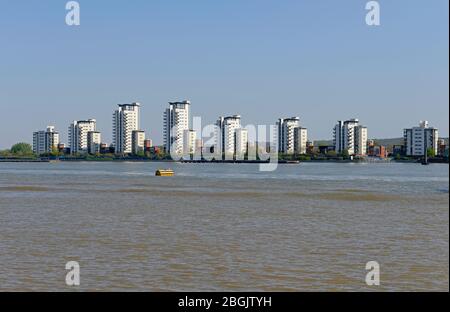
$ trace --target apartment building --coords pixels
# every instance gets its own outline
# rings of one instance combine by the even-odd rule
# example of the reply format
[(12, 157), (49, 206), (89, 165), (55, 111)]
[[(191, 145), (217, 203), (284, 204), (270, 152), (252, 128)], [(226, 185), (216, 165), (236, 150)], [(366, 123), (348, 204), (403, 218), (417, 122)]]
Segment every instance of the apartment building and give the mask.
[(236, 130), (241, 128), (241, 115), (232, 115), (234, 116), (223, 117), (219, 117), (216, 123), (217, 129), (217, 135), (216, 133), (217, 140), (218, 154), (223, 156), (227, 159), (231, 159), (234, 157), (236, 150)]
[(420, 121), (419, 126), (406, 129), (404, 129), (404, 140), (405, 152), (407, 156), (415, 156), (419, 157), (425, 155), (426, 151), (430, 149), (433, 150), (434, 154), (438, 154), (438, 129), (429, 126), (428, 121)]
[(367, 154), (367, 150), (368, 128), (360, 124), (358, 119), (351, 119), (346, 121), (338, 121), (333, 130), (333, 144), (337, 153), (342, 153), (347, 151), (349, 155), (359, 155), (363, 156)]
[(308, 133), (307, 128), (301, 127), (296, 127), (298, 128), (294, 128), (294, 153), (297, 154), (305, 154), (307, 153)]
[(91, 154), (96, 154), (100, 153), (101, 149), (101, 133), (98, 131), (91, 131), (89, 132), (88, 133), (88, 153)]
[(33, 132), (33, 153), (38, 155), (42, 154), (49, 153), (58, 148), (59, 142), (59, 133), (56, 131), (54, 126), (47, 126), (46, 130), (39, 131)]
[(140, 152), (144, 152), (145, 150), (145, 132), (141, 130), (133, 130), (132, 133), (132, 148), (131, 152), (136, 155), (137, 154)]
[(278, 139), (279, 153), (288, 154), (292, 154), (295, 152), (294, 143), (294, 130), (300, 126), (300, 121), (299, 117), (291, 117), (289, 118), (281, 118), (277, 121)]
[(91, 132), (96, 131), (96, 119), (89, 119), (87, 120), (82, 120), (74, 121), (70, 124), (68, 132), (69, 138), (69, 146), (71, 154), (82, 153), (88, 153), (88, 133)]
[(193, 155), (196, 151), (196, 145), (197, 135), (195, 130), (194, 130), (188, 129), (190, 130), (184, 130), (183, 147), (183, 154), (184, 158), (190, 159), (192, 154)]
[(236, 159), (240, 160), (244, 160), (246, 153), (247, 155), (248, 149), (248, 130), (244, 128), (238, 128), (240, 129), (236, 129), (235, 134), (236, 132), (236, 139), (235, 137), (236, 144), (235, 155)]
[(139, 130), (139, 121), (140, 103), (132, 103), (130, 104), (118, 104), (119, 109), (115, 110), (113, 114), (113, 143), (115, 150), (115, 154), (125, 154), (133, 152), (132, 147), (132, 134), (134, 130)]
[(165, 110), (163, 118), (163, 131), (164, 145), (166, 152), (182, 156), (184, 149), (184, 131), (189, 130), (190, 118), (190, 101), (185, 100), (181, 102), (169, 102), (169, 107)]

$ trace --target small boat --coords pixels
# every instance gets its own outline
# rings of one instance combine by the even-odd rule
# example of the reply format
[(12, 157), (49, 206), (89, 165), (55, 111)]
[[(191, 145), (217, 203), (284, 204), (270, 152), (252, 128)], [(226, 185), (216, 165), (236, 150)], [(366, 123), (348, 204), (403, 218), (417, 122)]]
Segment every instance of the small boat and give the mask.
[(171, 169), (158, 169), (157, 171), (156, 169), (155, 175), (158, 176), (174, 176), (174, 171)]

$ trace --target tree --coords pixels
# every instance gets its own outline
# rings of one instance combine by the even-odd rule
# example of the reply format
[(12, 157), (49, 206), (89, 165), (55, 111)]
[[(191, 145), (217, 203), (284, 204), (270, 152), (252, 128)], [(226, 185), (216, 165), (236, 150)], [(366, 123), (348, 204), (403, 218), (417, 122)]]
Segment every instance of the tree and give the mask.
[(32, 155), (33, 153), (31, 145), (27, 143), (25, 143), (21, 142), (23, 143), (18, 143), (13, 145), (11, 148), (11, 152), (12, 154), (21, 156), (28, 155)]
[(432, 148), (428, 148), (427, 151), (427, 156), (430, 157), (435, 157), (435, 150)]
[(342, 157), (345, 159), (348, 159), (350, 156), (349, 152), (346, 148), (345, 151), (344, 149), (340, 155)]

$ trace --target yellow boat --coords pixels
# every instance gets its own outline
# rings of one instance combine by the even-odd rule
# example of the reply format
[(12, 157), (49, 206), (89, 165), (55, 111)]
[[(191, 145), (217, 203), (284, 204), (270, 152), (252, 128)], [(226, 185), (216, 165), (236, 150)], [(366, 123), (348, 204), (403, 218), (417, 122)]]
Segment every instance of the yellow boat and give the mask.
[(174, 171), (171, 169), (158, 169), (155, 174), (157, 176), (174, 176)]

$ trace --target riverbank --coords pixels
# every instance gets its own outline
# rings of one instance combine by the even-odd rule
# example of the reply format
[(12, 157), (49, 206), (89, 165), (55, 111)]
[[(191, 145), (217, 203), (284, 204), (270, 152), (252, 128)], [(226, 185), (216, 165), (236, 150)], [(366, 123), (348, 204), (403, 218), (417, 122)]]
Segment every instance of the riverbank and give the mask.
[[(180, 163), (203, 164), (259, 164), (270, 163), (270, 161), (256, 160), (213, 160), (209, 161), (203, 160), (184, 160), (176, 161), (169, 159), (148, 159), (126, 158), (61, 158), (57, 159), (41, 158), (0, 158), (0, 163), (44, 163), (67, 162), (111, 162), (120, 163), (125, 162), (148, 163)], [(381, 159), (373, 159), (370, 158), (366, 159), (319, 159), (297, 160), (285, 160), (281, 159), (277, 161), (280, 164), (290, 164), (313, 163), (392, 163), (421, 163), (421, 160), (415, 159), (405, 159), (397, 160), (393, 158)], [(448, 164), (450, 160), (446, 159), (435, 158), (427, 160), (432, 164), (435, 163)]]

